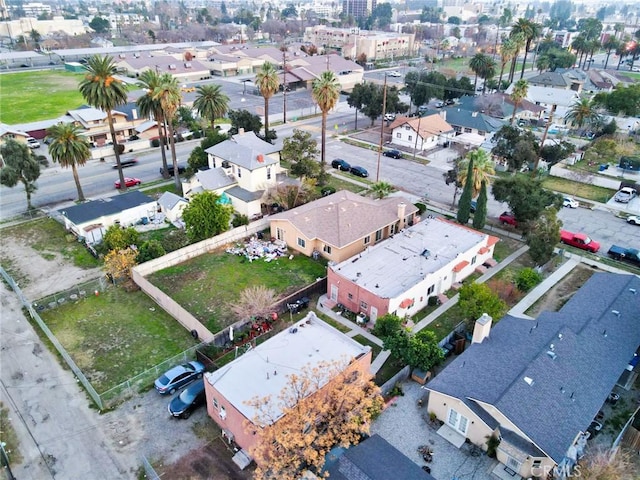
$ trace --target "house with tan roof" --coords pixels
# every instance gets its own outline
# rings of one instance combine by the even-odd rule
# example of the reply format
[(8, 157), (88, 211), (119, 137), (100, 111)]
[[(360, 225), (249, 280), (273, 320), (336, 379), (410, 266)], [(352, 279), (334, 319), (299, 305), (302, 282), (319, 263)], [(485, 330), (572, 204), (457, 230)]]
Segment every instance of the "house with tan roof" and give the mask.
[(362, 252), (369, 247), (377, 244), (419, 221), (418, 210), (410, 201), (402, 197), (393, 197), (377, 200), (365, 197), (344, 190), (272, 216), (270, 223), (271, 236), (285, 242), (289, 248), (296, 250), (308, 256), (320, 255), (334, 262), (342, 262)]
[(406, 147), (419, 150), (427, 150), (446, 143), (455, 135), (454, 128), (438, 113), (422, 117), (399, 117), (394, 120), (389, 127), (392, 132), (391, 143), (395, 145)]
[(130, 55), (120, 54), (119, 58), (115, 60), (117, 68), (125, 71), (127, 75), (137, 77), (143, 72), (149, 70), (154, 70), (159, 73), (169, 73), (180, 82), (191, 81), (197, 81), (211, 78), (211, 74), (210, 69), (198, 60), (194, 59), (188, 61), (181, 59), (177, 59), (172, 55), (134, 54)]
[(327, 295), (332, 302), (343, 304), (349, 310), (367, 315), (374, 321), (377, 317), (390, 313), (403, 317), (412, 316), (428, 305), (429, 298), (443, 293), (476, 271), (484, 271), (483, 263), (491, 264), (495, 245), (500, 239), (441, 218), (424, 220), (395, 235), (387, 240), (368, 247), (353, 259), (347, 259), (328, 266)]

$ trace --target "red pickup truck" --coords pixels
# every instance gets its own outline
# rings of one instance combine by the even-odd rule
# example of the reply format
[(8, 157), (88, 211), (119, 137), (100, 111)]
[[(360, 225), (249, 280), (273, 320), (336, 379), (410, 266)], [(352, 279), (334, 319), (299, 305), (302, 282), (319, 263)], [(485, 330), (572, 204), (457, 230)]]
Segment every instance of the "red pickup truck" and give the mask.
[(561, 230), (560, 233), (561, 237), (560, 238), (561, 243), (569, 245), (591, 252), (596, 253), (600, 248), (600, 244), (597, 242), (590, 239), (590, 237), (583, 233), (573, 233), (565, 230)]

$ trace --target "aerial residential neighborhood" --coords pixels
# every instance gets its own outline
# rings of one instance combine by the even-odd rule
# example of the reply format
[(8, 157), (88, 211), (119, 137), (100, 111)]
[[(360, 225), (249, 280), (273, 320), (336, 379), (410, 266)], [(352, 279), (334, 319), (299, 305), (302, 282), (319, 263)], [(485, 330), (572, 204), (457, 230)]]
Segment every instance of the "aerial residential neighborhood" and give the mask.
[(640, 7), (636, 3), (569, 0), (515, 4), (482, 1), (208, 2), (0, 2), (0, 375), (0, 478), (22, 479), (407, 480), (603, 479), (640, 479)]

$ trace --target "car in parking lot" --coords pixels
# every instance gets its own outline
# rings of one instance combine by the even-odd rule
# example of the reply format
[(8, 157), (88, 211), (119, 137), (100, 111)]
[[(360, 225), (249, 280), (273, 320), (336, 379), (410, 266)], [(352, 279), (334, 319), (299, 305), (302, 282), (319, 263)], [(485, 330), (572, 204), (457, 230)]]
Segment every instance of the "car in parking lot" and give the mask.
[[(136, 178), (128, 177), (124, 177), (125, 183), (126, 188), (136, 186), (141, 184), (142, 182), (140, 179)], [(118, 180), (114, 182), (114, 186), (117, 190), (121, 188), (121, 184), (120, 180)]]
[(354, 175), (364, 178), (368, 177), (369, 176), (368, 172), (365, 168), (358, 166), (355, 166), (351, 167), (350, 172)]
[(197, 361), (192, 361), (190, 362), (176, 366), (170, 369), (157, 379), (154, 381), (154, 386), (159, 393), (164, 394), (168, 393), (172, 394), (177, 390), (187, 385), (197, 379), (202, 378), (205, 368), (203, 364)]
[(391, 71), (387, 73), (388, 76), (396, 78), (402, 77), (402, 74), (400, 72), (396, 71)]
[(640, 225), (640, 216), (629, 216), (626, 221), (629, 223), (633, 225)]
[(351, 165), (343, 159), (337, 158), (332, 161), (331, 166), (336, 169), (343, 171), (348, 171), (351, 169)]
[(402, 152), (399, 152), (401, 151), (394, 149), (390, 149), (392, 150), (387, 150), (383, 152), (383, 155), (387, 157), (398, 159), (403, 158)]
[(564, 198), (563, 196), (563, 207), (574, 208), (578, 208), (579, 204), (579, 202), (574, 199), (570, 197), (565, 196)]
[(499, 217), (499, 221), (504, 225), (511, 225), (517, 228), (518, 224), (518, 223), (513, 213), (505, 211)]
[(628, 203), (637, 196), (636, 190), (630, 187), (623, 187), (616, 193), (614, 197), (614, 201), (621, 203)]
[[(133, 157), (128, 157), (124, 158), (120, 158), (120, 164), (122, 168), (130, 167), (136, 165), (138, 161), (138, 159)], [(112, 166), (112, 168), (117, 169), (118, 167), (117, 163)]]
[(168, 405), (168, 411), (173, 417), (177, 417), (187, 419), (196, 408), (204, 404), (206, 400), (204, 379), (200, 378), (186, 388), (178, 395), (172, 399)]
[[(169, 176), (173, 176), (175, 171), (174, 166), (172, 162), (171, 162), (167, 164), (167, 171)], [(183, 174), (186, 170), (186, 166), (183, 164), (178, 164), (178, 174)], [(164, 168), (160, 167), (159, 171), (161, 175), (164, 175)]]
[(27, 137), (26, 141), (29, 148), (34, 149), (40, 148), (41, 145), (40, 144), (38, 140), (32, 137)]

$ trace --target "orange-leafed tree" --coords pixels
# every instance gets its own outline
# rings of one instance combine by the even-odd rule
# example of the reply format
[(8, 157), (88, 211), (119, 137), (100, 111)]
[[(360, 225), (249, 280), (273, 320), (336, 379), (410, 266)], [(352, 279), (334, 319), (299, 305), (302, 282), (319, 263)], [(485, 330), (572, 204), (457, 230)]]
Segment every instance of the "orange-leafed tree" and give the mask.
[(364, 434), (368, 434), (371, 421), (381, 410), (383, 403), (378, 387), (374, 384), (371, 374), (357, 362), (336, 361), (324, 362), (302, 369), (300, 374), (289, 374), (287, 383), (277, 398), (267, 397), (257, 397), (248, 402), (258, 413), (252, 422), (247, 422), (246, 428), (259, 438), (250, 452), (257, 465), (254, 477), (258, 480), (276, 479), (283, 480), (292, 480), (300, 478), (301, 473), (308, 469), (319, 476), (329, 450), (338, 445), (346, 447), (360, 442)]
[(131, 248), (127, 248), (119, 250), (112, 250), (105, 256), (104, 263), (104, 268), (108, 276), (114, 281), (123, 280), (127, 280), (131, 278), (131, 270), (137, 263), (137, 251)]

